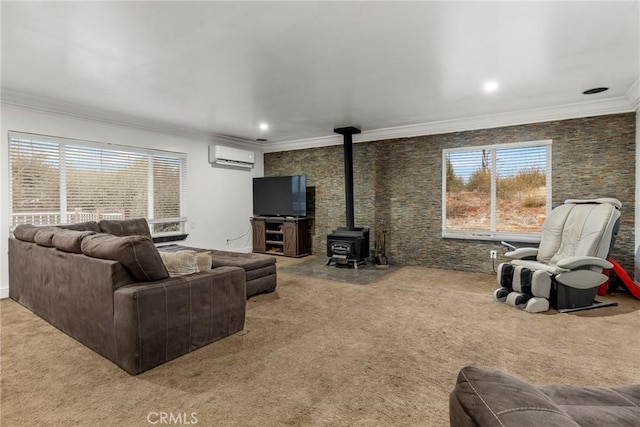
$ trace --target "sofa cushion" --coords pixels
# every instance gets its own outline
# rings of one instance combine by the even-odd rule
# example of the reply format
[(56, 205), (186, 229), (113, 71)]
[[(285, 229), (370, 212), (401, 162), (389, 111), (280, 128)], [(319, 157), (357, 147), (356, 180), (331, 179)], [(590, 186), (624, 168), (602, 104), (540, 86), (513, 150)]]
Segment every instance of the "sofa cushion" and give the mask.
[(82, 240), (87, 236), (95, 234), (97, 233), (94, 231), (80, 231), (69, 229), (62, 229), (53, 234), (52, 242), (54, 248), (65, 252), (82, 254), (81, 245)]
[(513, 427), (530, 427), (547, 426), (580, 427), (569, 415), (559, 407), (546, 395), (536, 387), (501, 371), (467, 366), (462, 369), (458, 375), (457, 384), (450, 396), (450, 408), (451, 426), (468, 425), (468, 419), (474, 420), (472, 425), (480, 426)]
[(555, 385), (539, 386), (538, 389), (550, 398), (560, 408), (581, 426), (636, 426), (640, 418), (640, 384), (612, 387), (586, 387), (567, 385)]
[(116, 236), (124, 236), (139, 235), (151, 237), (151, 233), (146, 219), (142, 218), (136, 218), (138, 219), (116, 220), (101, 220), (98, 224), (102, 233), (112, 234)]
[(231, 266), (235, 266), (242, 267), (245, 271), (249, 271), (260, 268), (272, 265), (275, 265), (276, 261), (275, 257), (267, 255), (252, 253), (246, 253), (226, 251), (216, 250), (211, 251), (212, 257), (212, 267)]
[(98, 233), (86, 237), (82, 239), (81, 248), (83, 254), (96, 258), (107, 259), (119, 261), (130, 273), (136, 281), (152, 281), (159, 280), (170, 277), (157, 249), (153, 243), (150, 237), (138, 235), (128, 236), (115, 236), (110, 234)]
[(562, 385), (552, 385), (538, 386), (529, 384), (501, 371), (467, 366), (460, 371), (456, 386), (450, 395), (450, 426), (455, 427), (539, 427), (566, 427), (575, 426), (590, 427), (613, 426), (637, 426), (640, 418), (640, 383), (613, 387), (601, 387)]
[(53, 247), (53, 244), (52, 240), (55, 233), (61, 231), (61, 229), (54, 227), (41, 227), (35, 234), (34, 240), (38, 245), (46, 247)]
[(17, 226), (13, 231), (14, 237), (19, 240), (33, 243), (35, 240), (35, 234), (42, 228), (31, 224), (22, 224)]
[(97, 233), (101, 231), (99, 226), (96, 221), (89, 221), (85, 222), (69, 224), (57, 225), (57, 227), (64, 229), (80, 231), (92, 231)]
[(192, 250), (183, 250), (176, 252), (159, 252), (163, 262), (168, 272), (170, 277), (193, 274), (198, 272), (197, 253)]

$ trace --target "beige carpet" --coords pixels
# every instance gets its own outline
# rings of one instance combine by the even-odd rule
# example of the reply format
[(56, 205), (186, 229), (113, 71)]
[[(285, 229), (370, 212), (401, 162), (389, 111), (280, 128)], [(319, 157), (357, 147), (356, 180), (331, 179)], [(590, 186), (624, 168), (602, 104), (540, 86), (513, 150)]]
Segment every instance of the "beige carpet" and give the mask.
[[(133, 378), (12, 301), (1, 301), (2, 426), (138, 426), (161, 425), (161, 413), (177, 422), (207, 426), (448, 426), (448, 397), (460, 368), (470, 364), (501, 369), (536, 383), (566, 383), (580, 385), (613, 385), (640, 381), (640, 302), (622, 294), (606, 298), (618, 301), (620, 306), (570, 314), (530, 314), (493, 301), (494, 276), (405, 266), (369, 285), (355, 285), (280, 272), (276, 292), (250, 299), (244, 331)], [(278, 258), (280, 266), (302, 261)]]

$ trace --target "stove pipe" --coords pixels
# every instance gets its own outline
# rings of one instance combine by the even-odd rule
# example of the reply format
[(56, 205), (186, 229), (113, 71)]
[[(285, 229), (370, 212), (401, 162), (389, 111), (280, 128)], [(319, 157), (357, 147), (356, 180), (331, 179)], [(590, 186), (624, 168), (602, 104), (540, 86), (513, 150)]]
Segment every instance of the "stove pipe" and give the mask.
[(350, 126), (348, 127), (336, 128), (333, 132), (343, 135), (344, 143), (343, 142), (344, 152), (345, 187), (346, 226), (350, 229), (354, 229), (354, 202), (353, 179), (353, 164), (352, 141), (352, 135), (361, 133), (361, 130), (355, 127)]

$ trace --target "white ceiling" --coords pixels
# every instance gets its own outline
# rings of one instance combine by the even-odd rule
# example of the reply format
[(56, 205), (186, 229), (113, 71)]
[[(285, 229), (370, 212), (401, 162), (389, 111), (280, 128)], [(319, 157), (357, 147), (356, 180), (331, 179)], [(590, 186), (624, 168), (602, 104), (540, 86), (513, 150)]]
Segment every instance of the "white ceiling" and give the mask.
[[(267, 2), (1, 2), (2, 102), (188, 134), (219, 135), (250, 141), (265, 137), (267, 151), (288, 142), (333, 136), (333, 127), (357, 126), (370, 134), (402, 135), (440, 125), (463, 126), (465, 119), (484, 124), (534, 121), (546, 117), (599, 114), (636, 110), (640, 94), (640, 6), (638, 1), (472, 2)], [(481, 86), (492, 78), (500, 84), (496, 93), (485, 94)], [(602, 86), (611, 88), (601, 94), (586, 96), (581, 91)], [(268, 122), (270, 130), (260, 131), (259, 122)]]

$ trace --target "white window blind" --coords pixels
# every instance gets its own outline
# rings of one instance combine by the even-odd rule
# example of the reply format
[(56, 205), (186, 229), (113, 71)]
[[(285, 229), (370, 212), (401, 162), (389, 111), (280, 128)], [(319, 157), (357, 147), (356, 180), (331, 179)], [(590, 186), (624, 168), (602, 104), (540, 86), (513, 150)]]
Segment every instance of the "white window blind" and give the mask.
[(44, 141), (35, 141), (28, 138), (10, 137), (9, 147), (11, 176), (10, 189), (10, 202), (12, 210), (12, 225), (23, 223), (52, 224), (60, 223), (60, 156), (58, 144)]
[(12, 227), (22, 223), (45, 224), (74, 223), (92, 220), (109, 219), (147, 218), (153, 234), (184, 232), (186, 221), (186, 154), (105, 144), (10, 132), (9, 139), (11, 181), (10, 179)]
[(535, 241), (539, 239), (541, 227), (550, 209), (551, 201), (551, 140), (504, 144), (443, 150), (443, 236), (486, 239), (513, 239), (521, 241)]
[[(148, 190), (147, 175), (148, 156), (140, 153), (73, 145), (66, 145), (65, 150), (66, 190), (66, 198), (67, 210), (71, 212), (95, 212), (97, 217), (110, 219), (127, 218), (148, 218), (147, 199)], [(67, 222), (78, 222), (77, 217)]]
[(186, 217), (186, 212), (182, 210), (186, 205), (186, 191), (184, 187), (186, 179), (185, 170), (182, 159), (174, 157), (154, 155), (152, 160), (153, 162), (153, 180), (154, 184), (153, 207), (153, 218), (158, 219), (153, 228), (158, 233), (175, 231), (181, 227), (180, 218)]

